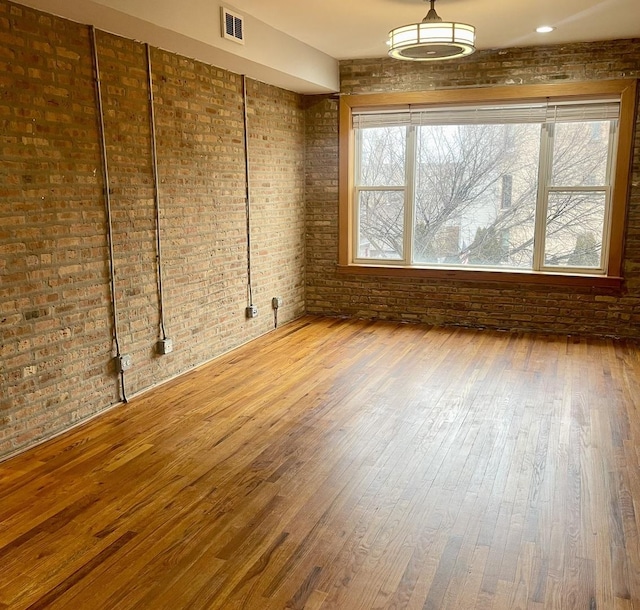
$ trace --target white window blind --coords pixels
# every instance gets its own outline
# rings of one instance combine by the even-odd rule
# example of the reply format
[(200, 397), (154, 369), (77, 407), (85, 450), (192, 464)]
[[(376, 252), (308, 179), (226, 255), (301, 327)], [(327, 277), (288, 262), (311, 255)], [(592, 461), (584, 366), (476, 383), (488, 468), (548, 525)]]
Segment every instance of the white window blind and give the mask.
[(554, 101), (526, 104), (495, 105), (450, 107), (409, 107), (384, 111), (375, 110), (353, 111), (353, 125), (356, 129), (417, 125), (501, 124), (510, 123), (540, 123), (613, 120), (619, 119), (620, 101), (612, 99), (575, 102), (567, 101)]

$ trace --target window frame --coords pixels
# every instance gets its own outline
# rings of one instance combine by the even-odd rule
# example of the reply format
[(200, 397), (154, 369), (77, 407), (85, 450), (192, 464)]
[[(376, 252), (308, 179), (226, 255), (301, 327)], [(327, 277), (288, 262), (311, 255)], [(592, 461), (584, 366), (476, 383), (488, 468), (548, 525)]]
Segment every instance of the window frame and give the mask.
[[(452, 89), (426, 92), (380, 93), (341, 96), (339, 122), (339, 224), (338, 271), (368, 275), (522, 283), (555, 284), (609, 288), (618, 288), (622, 285), (623, 248), (635, 130), (637, 80), (632, 79), (465, 89)], [(620, 98), (620, 111), (616, 146), (616, 159), (611, 185), (608, 251), (602, 254), (607, 258), (606, 274), (573, 273), (565, 269), (554, 271), (547, 268), (541, 271), (486, 268), (462, 269), (458, 267), (430, 267), (392, 262), (383, 264), (379, 261), (363, 262), (355, 258), (356, 205), (355, 188), (356, 164), (356, 140), (353, 119), (353, 111), (402, 110), (414, 105), (422, 107), (447, 105), (452, 106), (511, 103), (538, 103), (548, 101), (586, 101), (613, 95)], [(412, 212), (405, 209), (405, 223)], [(405, 249), (408, 240), (405, 234)]]

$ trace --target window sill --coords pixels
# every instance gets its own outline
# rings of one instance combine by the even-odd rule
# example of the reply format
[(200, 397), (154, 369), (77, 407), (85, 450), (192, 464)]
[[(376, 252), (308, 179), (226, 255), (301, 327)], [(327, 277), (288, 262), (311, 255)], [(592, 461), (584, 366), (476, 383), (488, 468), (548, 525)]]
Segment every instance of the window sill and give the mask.
[(410, 278), (443, 280), (466, 281), (484, 283), (532, 284), (539, 285), (588, 288), (598, 290), (620, 290), (624, 279), (620, 277), (593, 275), (572, 275), (559, 273), (524, 271), (464, 270), (456, 268), (429, 268), (417, 267), (352, 264), (350, 265), (338, 265), (337, 269), (339, 273), (346, 274), (400, 278)]

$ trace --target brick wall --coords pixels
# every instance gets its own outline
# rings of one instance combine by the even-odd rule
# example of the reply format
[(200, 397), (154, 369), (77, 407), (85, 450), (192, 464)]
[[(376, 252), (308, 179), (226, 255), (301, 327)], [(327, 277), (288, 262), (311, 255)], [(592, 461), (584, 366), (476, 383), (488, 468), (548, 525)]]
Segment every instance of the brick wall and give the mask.
[[(176, 351), (161, 358), (153, 349), (160, 335), (156, 259), (155, 216), (145, 48), (140, 43), (97, 32), (105, 115), (105, 131), (111, 182), (119, 337), (121, 350), (132, 355), (134, 367), (124, 375), (129, 396), (180, 373), (273, 328), (272, 296), (285, 298), (279, 321), (291, 320), (304, 312), (304, 110), (301, 96), (248, 80), (251, 175), (254, 300), (260, 309), (258, 319), (245, 321), (247, 265), (241, 77), (223, 70), (152, 48), (160, 189), (165, 322)], [(114, 347), (101, 156), (89, 28), (0, 0), (0, 337), (0, 457), (47, 437), (120, 401), (120, 390), (112, 359)]]
[(305, 188), (305, 159), (304, 154), (305, 142), (303, 101), (298, 96), (255, 81), (249, 81), (248, 95), (252, 102), (249, 107), (250, 141), (250, 179), (252, 199), (252, 252), (254, 301), (258, 306), (264, 322), (272, 321), (271, 300), (273, 296), (281, 296), (285, 303), (278, 313), (278, 321), (292, 319), (305, 311), (305, 210), (303, 205)]
[[(312, 313), (414, 321), (434, 324), (640, 337), (640, 120), (637, 124), (632, 184), (625, 240), (625, 284), (622, 292), (593, 294), (589, 291), (526, 285), (372, 277), (337, 273), (338, 197), (338, 106), (336, 98), (317, 97), (306, 99), (307, 167), (307, 310)], [(347, 94), (425, 90), (461, 87), (542, 83), (640, 77), (640, 39), (543, 47), (482, 51), (462, 60), (430, 64), (397, 61), (389, 58), (341, 61), (341, 92)]]

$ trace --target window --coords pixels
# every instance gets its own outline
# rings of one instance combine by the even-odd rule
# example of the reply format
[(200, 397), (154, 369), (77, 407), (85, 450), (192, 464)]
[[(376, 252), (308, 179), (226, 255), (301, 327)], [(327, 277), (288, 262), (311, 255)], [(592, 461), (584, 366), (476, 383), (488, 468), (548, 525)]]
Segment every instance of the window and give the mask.
[[(391, 95), (347, 96), (342, 103), (341, 229), (340, 262), (343, 266), (382, 269), (429, 270), (432, 276), (445, 269), (449, 278), (455, 272), (493, 273), (547, 276), (607, 278), (620, 276), (622, 238), (628, 178), (636, 83), (628, 81), (610, 81), (581, 87), (542, 86)], [(588, 90), (582, 97), (574, 94), (580, 89)], [(528, 96), (534, 88), (538, 96)]]

